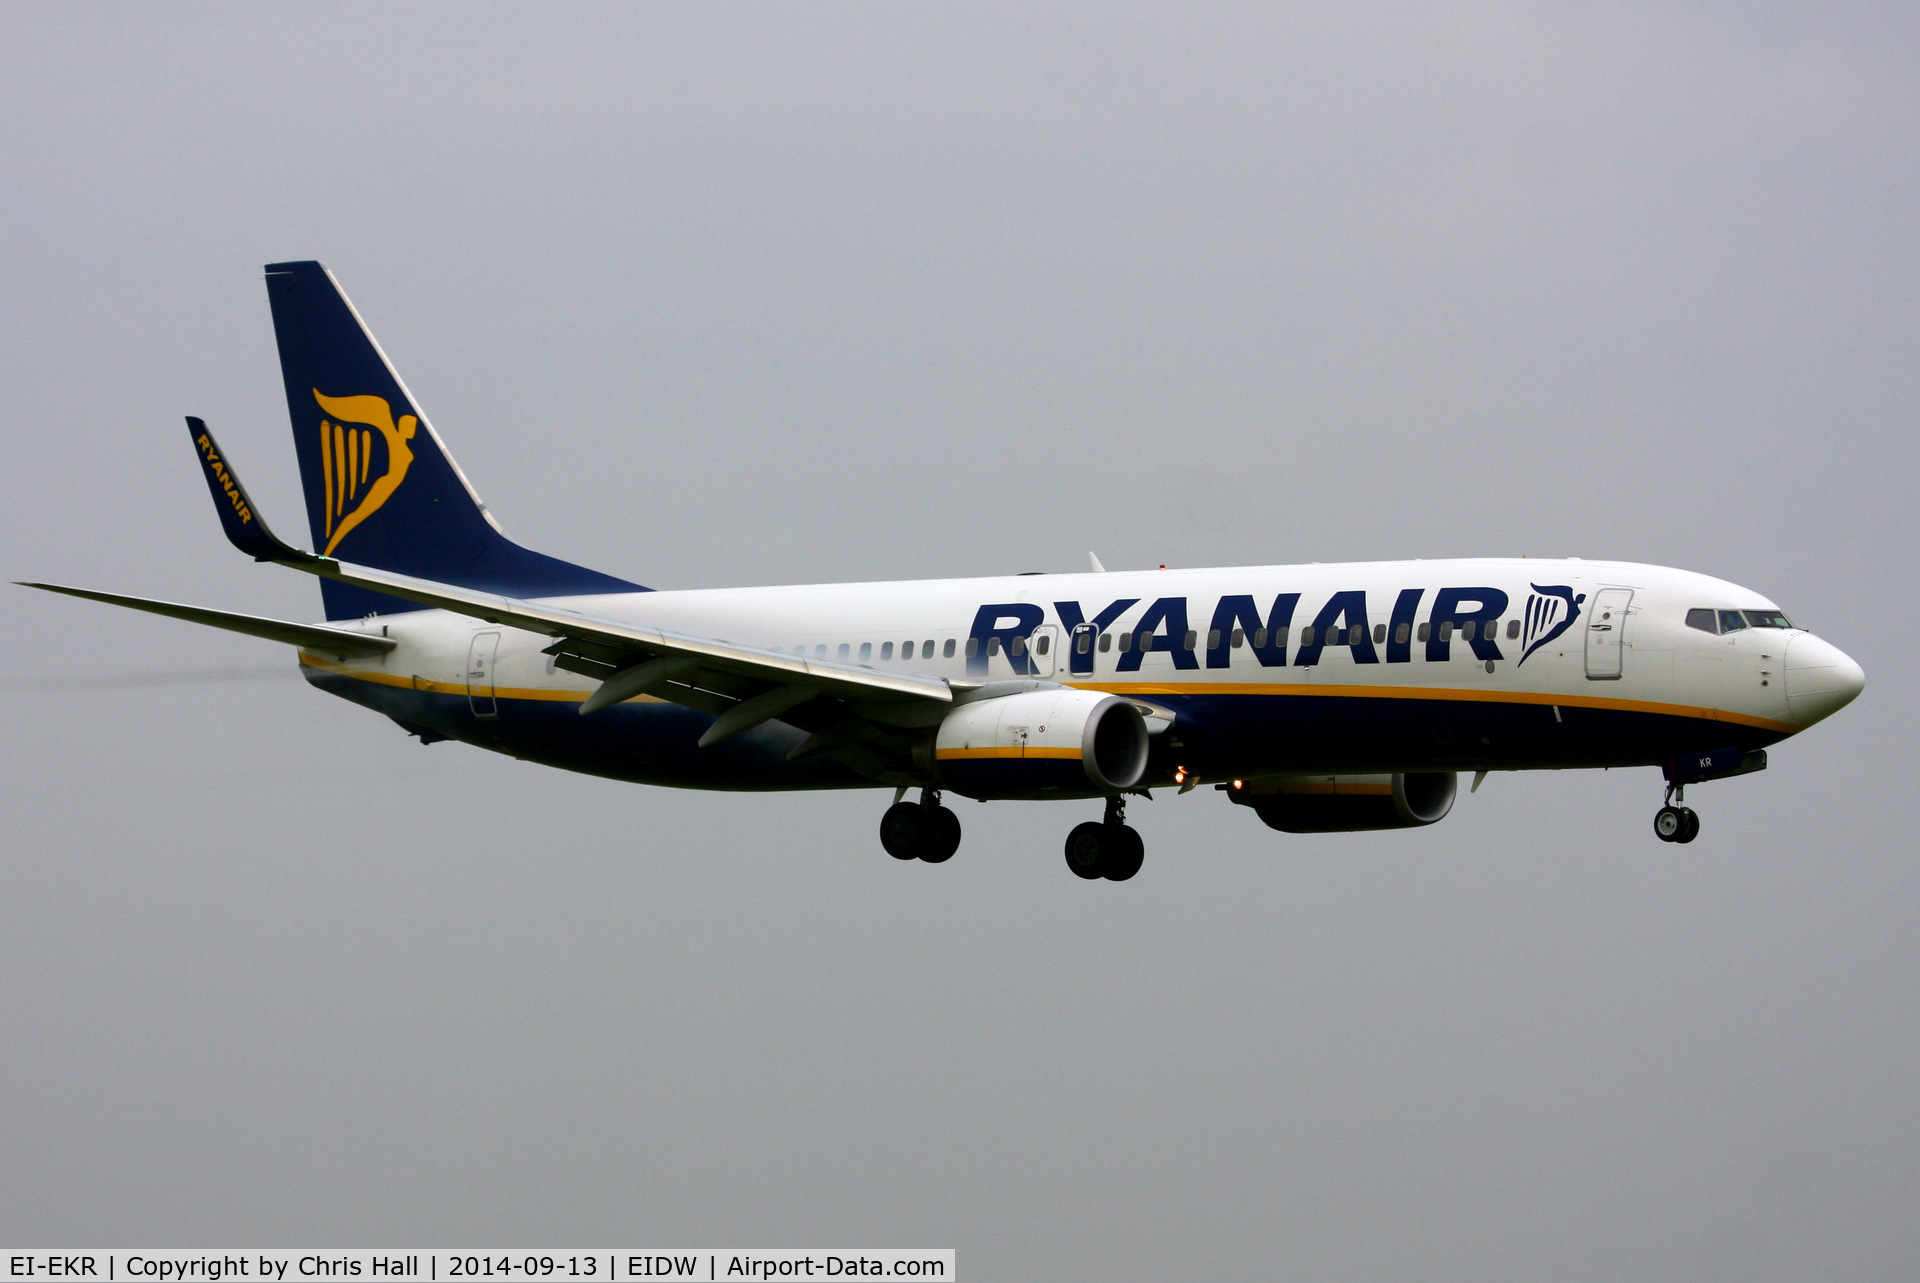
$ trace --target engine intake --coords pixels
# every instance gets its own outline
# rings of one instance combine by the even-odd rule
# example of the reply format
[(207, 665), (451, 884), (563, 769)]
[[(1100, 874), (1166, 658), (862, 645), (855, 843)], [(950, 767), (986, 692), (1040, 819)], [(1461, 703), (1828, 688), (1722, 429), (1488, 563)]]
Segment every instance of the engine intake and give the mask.
[(1423, 827), (1446, 817), (1457, 795), (1457, 776), (1451, 772), (1422, 772), (1398, 774), (1309, 777), (1255, 785), (1229, 793), (1235, 803), (1252, 807), (1263, 822), (1275, 830), (1297, 833), (1338, 832)]
[(965, 796), (984, 799), (1083, 797), (1109, 795), (1135, 786), (1146, 772), (1149, 743), (1144, 717), (1130, 702), (1110, 694), (1064, 688), (1025, 692), (963, 704), (949, 712), (934, 733), (933, 764), (943, 786)]

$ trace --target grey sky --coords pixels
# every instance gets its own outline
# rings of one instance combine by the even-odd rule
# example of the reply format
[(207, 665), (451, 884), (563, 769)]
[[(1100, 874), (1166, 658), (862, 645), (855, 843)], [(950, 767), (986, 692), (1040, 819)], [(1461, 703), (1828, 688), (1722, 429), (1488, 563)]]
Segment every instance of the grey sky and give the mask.
[(1058, 848), (1091, 805), (963, 805), (963, 851), (944, 867), (895, 865), (875, 838), (884, 794), (734, 798), (617, 786), (407, 738), (379, 718), (305, 688), (277, 648), (86, 603), (1, 591), (0, 1241), (43, 1244), (952, 1244), (968, 1277), (1899, 1279), (1920, 1273), (1920, 978), (1911, 754), (1920, 311), (1920, 23), (1909, 6), (1438, 5), (1366, 7), (389, 8), (9, 5), (0, 15), (0, 354), (10, 464), (0, 475), (5, 573), (310, 619), (320, 607), (309, 581), (242, 560), (220, 540), (179, 416), (205, 415), (282, 533), (304, 529), (260, 264), (316, 256), (332, 266), (490, 506), (523, 543), (659, 587), (1077, 569), (1091, 546), (1113, 567), (1520, 553), (1656, 560), (1748, 583), (1864, 663), (1868, 693), (1751, 777), (1698, 789), (1704, 837), (1683, 850), (1652, 839), (1657, 773), (1501, 776), (1421, 833), (1289, 838), (1206, 792), (1134, 806), (1149, 863), (1124, 887), (1071, 879)]

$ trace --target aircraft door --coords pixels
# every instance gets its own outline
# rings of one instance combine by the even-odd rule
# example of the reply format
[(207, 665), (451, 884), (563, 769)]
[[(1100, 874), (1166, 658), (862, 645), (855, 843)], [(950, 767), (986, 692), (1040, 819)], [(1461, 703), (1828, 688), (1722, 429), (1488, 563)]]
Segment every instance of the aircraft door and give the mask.
[(476, 718), (492, 718), (498, 716), (494, 680), (500, 633), (489, 631), (476, 634), (471, 641), (466, 678), (471, 711)]
[(1059, 633), (1056, 626), (1044, 625), (1035, 629), (1028, 639), (1029, 661), (1032, 676), (1039, 678), (1051, 678), (1055, 672), (1059, 647)]
[(1092, 675), (1094, 669), (1094, 653), (1097, 631), (1092, 623), (1081, 623), (1073, 628), (1067, 642), (1068, 649), (1069, 671), (1076, 676)]
[(1585, 645), (1586, 676), (1591, 680), (1617, 680), (1622, 676), (1624, 635), (1632, 589), (1610, 588), (1598, 592), (1589, 608)]

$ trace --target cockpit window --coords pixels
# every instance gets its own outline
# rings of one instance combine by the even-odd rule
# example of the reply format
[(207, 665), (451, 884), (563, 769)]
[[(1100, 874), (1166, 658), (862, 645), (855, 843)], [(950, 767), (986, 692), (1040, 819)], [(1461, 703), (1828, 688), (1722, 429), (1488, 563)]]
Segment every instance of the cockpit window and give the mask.
[(1794, 627), (1784, 613), (1777, 610), (1718, 610), (1703, 608), (1694, 608), (1687, 611), (1686, 622), (1688, 627), (1715, 634), (1727, 634), (1751, 627), (1760, 628), (1790, 629)]

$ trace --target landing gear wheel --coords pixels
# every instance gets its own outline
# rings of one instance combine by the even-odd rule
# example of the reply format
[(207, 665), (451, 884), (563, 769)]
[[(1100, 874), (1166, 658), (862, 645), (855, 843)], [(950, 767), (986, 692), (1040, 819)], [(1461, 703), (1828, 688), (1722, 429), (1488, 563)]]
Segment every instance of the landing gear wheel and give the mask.
[(919, 805), (902, 801), (893, 805), (884, 813), (880, 826), (881, 841), (888, 854), (899, 860), (912, 860), (920, 857), (927, 844), (926, 839), (931, 826), (924, 817), (926, 809)]
[(1686, 810), (1668, 805), (1657, 810), (1654, 822), (1654, 830), (1658, 838), (1664, 842), (1673, 842), (1683, 840), (1680, 835), (1687, 831)]
[(1128, 880), (1141, 869), (1144, 859), (1144, 843), (1136, 830), (1124, 825), (1113, 825), (1102, 841), (1102, 876), (1109, 880), (1118, 882)]
[(1690, 808), (1682, 807), (1678, 809), (1682, 817), (1683, 826), (1680, 832), (1670, 840), (1682, 844), (1690, 843), (1698, 836), (1700, 829), (1700, 821), (1698, 815)]
[(961, 839), (961, 826), (955, 813), (939, 804), (937, 791), (927, 790), (919, 803), (897, 802), (884, 813), (880, 827), (881, 844), (894, 859), (905, 860), (918, 859), (928, 863), (941, 863), (951, 858), (958, 849)]
[(928, 863), (941, 863), (951, 858), (959, 847), (962, 835), (960, 823), (952, 810), (943, 806), (924, 806), (920, 809), (925, 811), (924, 844), (919, 854), (920, 859)]
[(1103, 876), (1103, 849), (1106, 844), (1106, 833), (1109, 827), (1101, 823), (1089, 821), (1076, 826), (1069, 834), (1065, 846), (1065, 857), (1069, 868), (1078, 878), (1096, 880)]

